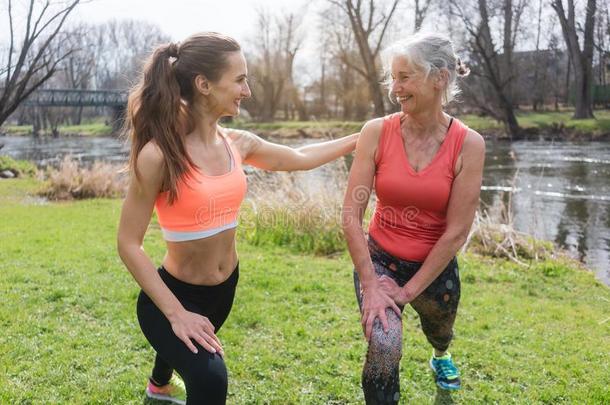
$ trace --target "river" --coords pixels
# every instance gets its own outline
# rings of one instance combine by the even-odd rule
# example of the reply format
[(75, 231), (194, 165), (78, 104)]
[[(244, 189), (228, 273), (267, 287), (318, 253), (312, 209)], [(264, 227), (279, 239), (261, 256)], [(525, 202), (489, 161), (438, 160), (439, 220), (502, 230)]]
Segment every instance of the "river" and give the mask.
[[(489, 206), (499, 199), (506, 201), (511, 193), (514, 226), (518, 230), (532, 234), (541, 239), (552, 240), (569, 251), (595, 272), (597, 278), (610, 286), (610, 143), (592, 142), (546, 142), (524, 141), (510, 143), (489, 141), (487, 145), (487, 152), (482, 192), (482, 201)], [(124, 162), (129, 149), (119, 140), (112, 138), (76, 137), (48, 138), (14, 137), (0, 137), (0, 143), (6, 144), (0, 154), (6, 154), (18, 159), (34, 160), (39, 166), (56, 165), (67, 153), (85, 162), (101, 160), (117, 163)], [(314, 171), (311, 176), (319, 176), (319, 172)], [(304, 143), (297, 140), (291, 142)]]

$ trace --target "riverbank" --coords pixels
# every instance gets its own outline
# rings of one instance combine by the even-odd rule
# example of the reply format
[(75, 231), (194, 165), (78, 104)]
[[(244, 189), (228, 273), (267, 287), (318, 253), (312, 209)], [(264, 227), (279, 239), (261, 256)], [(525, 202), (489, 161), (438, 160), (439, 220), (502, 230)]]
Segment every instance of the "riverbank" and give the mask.
[[(568, 111), (560, 112), (543, 112), (539, 113), (523, 112), (517, 114), (518, 121), (523, 130), (522, 136), (515, 140), (583, 141), (610, 141), (610, 110), (605, 110), (595, 111), (596, 119), (578, 120), (571, 120), (572, 112)], [(359, 131), (365, 122), (343, 122), (339, 121), (323, 122), (303, 122), (243, 123), (237, 121), (236, 127), (251, 130), (263, 136), (273, 138), (296, 137), (323, 138), (340, 136)], [(488, 139), (501, 140), (509, 140), (503, 125), (491, 118), (470, 114), (457, 117)]]
[[(115, 198), (44, 204), (31, 196), (40, 184), (28, 179), (0, 181), (0, 217), (4, 221), (0, 235), (1, 291), (5, 291), (0, 307), (3, 332), (0, 337), (0, 403), (142, 403), (153, 354), (138, 327), (134, 309), (138, 288), (115, 254), (115, 234), (121, 202)], [(402, 398), (409, 402), (508, 403), (610, 403), (607, 378), (610, 372), (610, 290), (595, 280), (592, 274), (565, 263), (548, 261), (524, 268), (510, 262), (468, 254), (461, 257), (462, 298), (452, 351), (462, 373), (465, 388), (449, 397), (438, 395), (426, 363), (430, 353), (413, 311), (407, 309), (404, 319), (406, 336), (401, 365)], [(353, 291), (350, 260), (345, 253), (329, 257), (300, 254), (269, 242), (253, 246), (239, 230), (240, 282), (233, 311), (219, 335), (224, 345), (230, 377), (229, 404), (264, 403), (358, 404), (364, 401), (358, 384), (365, 351)], [(153, 224), (145, 238), (144, 247), (156, 264), (163, 258), (163, 241), (157, 225)]]
[[(517, 112), (518, 124), (524, 129), (523, 136), (518, 139), (565, 141), (610, 141), (610, 110), (599, 110), (595, 112), (596, 119), (576, 120), (571, 119), (573, 112), (569, 111), (555, 112)], [(343, 136), (360, 130), (364, 122), (352, 121), (280, 121), (269, 123), (247, 122), (238, 119), (228, 126), (252, 131), (266, 138), (323, 138)], [(489, 117), (484, 117), (470, 114), (458, 117), (468, 125), (488, 138), (497, 139), (508, 139), (502, 124)], [(112, 136), (112, 128), (100, 122), (96, 122), (75, 126), (65, 126), (59, 127), (59, 135), (64, 136)], [(0, 127), (0, 134), (15, 136), (25, 136), (32, 134), (32, 126), (9, 126)], [(49, 134), (43, 132), (42, 136), (51, 136), (51, 130)]]
[[(62, 125), (57, 128), (57, 135), (63, 137), (71, 137), (80, 136), (93, 137), (114, 136), (112, 127), (103, 122), (96, 121), (91, 123), (86, 123), (79, 125)], [(32, 136), (33, 132), (33, 128), (32, 125), (5, 125), (0, 128), (0, 144), (3, 135), (14, 136)], [(43, 130), (39, 133), (39, 137), (52, 137), (53, 133), (51, 129)]]

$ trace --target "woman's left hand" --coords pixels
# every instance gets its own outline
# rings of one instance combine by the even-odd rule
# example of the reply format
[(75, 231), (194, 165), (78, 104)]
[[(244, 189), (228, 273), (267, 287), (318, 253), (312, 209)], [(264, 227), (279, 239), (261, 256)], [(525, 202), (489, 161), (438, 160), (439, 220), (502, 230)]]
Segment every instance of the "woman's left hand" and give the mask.
[(395, 281), (395, 280), (390, 277), (384, 275), (379, 278), (379, 284), (381, 288), (387, 295), (393, 299), (396, 304), (400, 306), (404, 306), (411, 301), (406, 292), (405, 288), (401, 288)]

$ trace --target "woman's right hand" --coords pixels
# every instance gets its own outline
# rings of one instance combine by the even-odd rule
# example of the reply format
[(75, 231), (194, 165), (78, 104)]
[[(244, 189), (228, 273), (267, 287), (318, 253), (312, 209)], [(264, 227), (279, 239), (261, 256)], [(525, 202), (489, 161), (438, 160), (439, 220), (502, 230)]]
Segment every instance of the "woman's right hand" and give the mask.
[(185, 310), (178, 313), (170, 319), (172, 329), (176, 336), (185, 343), (188, 348), (194, 353), (199, 353), (191, 339), (197, 342), (206, 350), (211, 353), (219, 353), (222, 357), (224, 354), (221, 344), (214, 332), (215, 328), (209, 320), (209, 319), (199, 314)]
[(400, 318), (402, 313), (392, 298), (383, 291), (377, 283), (376, 283), (362, 289), (362, 324), (364, 333), (367, 341), (370, 341), (370, 338), (375, 318), (379, 318), (382, 324), (385, 333), (387, 333), (388, 329), (388, 322), (386, 313), (386, 309), (391, 308)]

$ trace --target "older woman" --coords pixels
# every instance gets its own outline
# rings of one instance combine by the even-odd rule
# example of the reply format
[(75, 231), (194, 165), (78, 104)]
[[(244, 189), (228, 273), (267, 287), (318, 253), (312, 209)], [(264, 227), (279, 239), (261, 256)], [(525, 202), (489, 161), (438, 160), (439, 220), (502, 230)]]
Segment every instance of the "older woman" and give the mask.
[[(370, 404), (397, 403), (399, 398), (399, 363), (401, 356), (402, 334), (401, 311), (409, 303), (419, 315), (423, 332), (434, 350), (430, 362), (438, 386), (443, 389), (460, 389), (459, 373), (447, 349), (450, 343), (460, 295), (460, 285), (456, 253), (466, 240), (479, 200), (485, 150), (484, 140), (480, 135), (443, 111), (443, 107), (457, 94), (456, 77), (468, 75), (468, 71), (456, 56), (450, 40), (438, 34), (418, 34), (394, 44), (385, 51), (386, 69), (391, 74), (390, 97), (400, 103), (401, 111), (366, 123), (361, 132), (344, 202), (344, 231), (355, 268), (354, 276), (356, 293), (362, 316), (362, 326), (369, 346), (362, 377), (362, 384), (366, 401)], [(362, 228), (362, 220), (373, 184), (378, 200), (367, 239)]]

